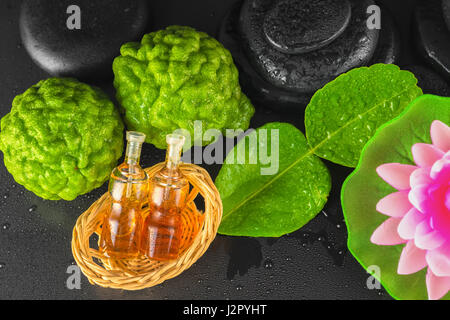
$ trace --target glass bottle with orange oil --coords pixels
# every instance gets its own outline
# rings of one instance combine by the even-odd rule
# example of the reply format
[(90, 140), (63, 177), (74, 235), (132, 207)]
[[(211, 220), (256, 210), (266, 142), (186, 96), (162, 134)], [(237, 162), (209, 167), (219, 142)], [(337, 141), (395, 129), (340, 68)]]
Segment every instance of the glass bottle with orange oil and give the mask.
[(148, 206), (147, 210), (143, 213), (144, 222), (142, 228), (140, 249), (142, 254), (150, 259), (162, 261), (175, 259), (178, 257), (182, 241), (182, 218), (181, 214), (186, 205), (187, 197), (189, 193), (189, 184), (187, 180), (180, 171), (179, 167), (182, 149), (185, 139), (182, 135), (170, 134), (165, 138), (168, 145), (166, 153), (166, 159), (164, 167), (152, 177), (149, 180)]
[(109, 191), (111, 199), (111, 205), (104, 214), (104, 218), (100, 237), (99, 246), (100, 251), (106, 256), (111, 258), (122, 259), (133, 258), (139, 256), (139, 249), (141, 224), (142, 204), (147, 201), (148, 191), (148, 177), (145, 171), (141, 168), (139, 164), (142, 145), (145, 140), (145, 134), (133, 131), (127, 131), (127, 147), (124, 162), (112, 171), (109, 184)]

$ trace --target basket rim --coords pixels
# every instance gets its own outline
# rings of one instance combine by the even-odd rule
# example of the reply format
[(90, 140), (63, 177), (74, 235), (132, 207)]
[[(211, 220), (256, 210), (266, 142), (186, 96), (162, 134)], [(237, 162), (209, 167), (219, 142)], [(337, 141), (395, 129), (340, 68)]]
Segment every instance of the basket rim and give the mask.
[[(179, 275), (193, 265), (197, 260), (201, 258), (217, 235), (217, 231), (222, 217), (223, 208), (219, 193), (207, 171), (195, 164), (181, 163), (179, 168), (188, 180), (204, 199), (205, 205), (203, 225), (188, 248), (175, 260), (162, 262), (139, 258), (127, 260), (101, 259), (98, 255), (98, 250), (89, 247), (89, 239), (99, 228), (99, 217), (95, 214), (108, 197), (108, 191), (98, 199), (83, 213), (79, 216), (73, 229), (71, 247), (73, 256), (77, 264), (90, 283), (104, 287), (128, 290), (138, 290), (154, 286)], [(144, 170), (150, 176), (160, 169), (165, 164), (162, 162)], [(99, 265), (94, 259), (99, 259), (103, 266)], [(112, 265), (111, 269), (106, 269)]]

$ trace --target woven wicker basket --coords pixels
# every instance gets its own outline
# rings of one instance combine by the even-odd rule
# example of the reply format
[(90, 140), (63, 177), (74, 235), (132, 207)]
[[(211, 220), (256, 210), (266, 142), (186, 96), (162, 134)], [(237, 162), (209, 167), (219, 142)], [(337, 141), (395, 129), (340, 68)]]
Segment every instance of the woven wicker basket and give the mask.
[[(72, 252), (76, 262), (91, 284), (96, 284), (103, 287), (130, 290), (138, 290), (154, 286), (179, 275), (199, 259), (205, 252), (215, 237), (222, 217), (222, 205), (219, 194), (208, 173), (200, 167), (192, 164), (181, 164), (181, 171), (188, 179), (192, 187), (188, 199), (188, 204), (183, 213), (183, 219), (190, 221), (184, 225), (192, 226), (192, 229), (183, 230), (181, 254), (177, 260), (164, 262), (152, 261), (144, 257), (132, 259), (111, 259), (104, 257), (97, 249), (90, 247), (90, 238), (95, 234), (99, 235), (101, 231), (102, 217), (102, 207), (111, 204), (107, 192), (79, 217), (73, 230), (72, 245)], [(205, 213), (198, 211), (194, 201), (197, 195), (203, 196), (205, 204)], [(163, 167), (163, 162), (145, 170), (150, 177)]]

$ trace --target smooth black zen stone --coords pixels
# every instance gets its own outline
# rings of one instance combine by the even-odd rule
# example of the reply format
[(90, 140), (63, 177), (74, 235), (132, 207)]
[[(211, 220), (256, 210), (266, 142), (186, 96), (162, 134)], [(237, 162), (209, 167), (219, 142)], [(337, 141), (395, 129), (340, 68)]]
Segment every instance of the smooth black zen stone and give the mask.
[[(232, 54), (235, 62), (240, 70), (240, 80), (244, 91), (257, 106), (262, 106), (270, 108), (277, 111), (298, 112), (302, 112), (304, 108), (309, 102), (316, 90), (302, 93), (288, 88), (283, 88), (274, 85), (263, 77), (248, 59), (242, 37), (239, 28), (239, 16), (242, 2), (238, 2), (232, 8), (221, 24), (219, 35), (219, 39)], [(401, 45), (399, 37), (399, 33), (390, 13), (384, 8), (382, 8), (382, 28), (376, 51), (369, 64), (378, 63), (396, 63), (398, 59)], [(350, 70), (342, 70), (345, 72)]]
[(284, 1), (277, 1), (267, 12), (263, 21), (263, 32), (266, 38), (274, 47), (283, 52), (290, 54), (304, 53), (319, 49), (330, 43), (342, 34), (348, 26), (351, 16), (351, 6), (348, 0), (320, 0), (298, 1), (282, 0)]
[[(123, 43), (139, 39), (145, 31), (147, 25), (149, 10), (147, 1), (143, 0), (112, 1), (108, 0), (25, 0), (21, 6), (20, 23), (21, 36), (25, 47), (34, 61), (43, 69), (52, 75), (59, 76), (72, 76), (82, 78), (99, 78), (112, 77), (112, 60), (120, 54), (120, 47)], [(76, 5), (80, 7), (81, 15), (81, 29), (69, 30), (66, 23), (71, 14), (66, 12), (69, 5)]]
[[(264, 20), (271, 7), (281, 0), (245, 0), (242, 6), (239, 20), (242, 36), (245, 40), (244, 46), (251, 62), (262, 76), (273, 85), (301, 93), (309, 93), (317, 90), (340, 74), (354, 68), (368, 64), (373, 56), (378, 42), (379, 30), (367, 28), (366, 22), (367, 16), (367, 8), (375, 3), (370, 0), (350, 0), (352, 8), (350, 22), (346, 30), (330, 44), (318, 50), (298, 55), (284, 53), (270, 43), (264, 34)], [(288, 0), (292, 1), (309, 2), (312, 0)], [(302, 21), (298, 21), (300, 29), (302, 26)], [(324, 0), (313, 0), (320, 2)]]
[(371, 64), (381, 63), (390, 64), (397, 64), (400, 57), (401, 45), (400, 33), (392, 15), (389, 10), (385, 7), (381, 5), (381, 28), (380, 35), (376, 50), (373, 58), (370, 63)]
[(425, 94), (432, 94), (442, 96), (446, 96), (446, 97), (450, 96), (450, 87), (446, 81), (438, 74), (432, 70), (426, 67), (415, 65), (407, 66), (402, 69), (408, 70), (414, 74), (418, 80), (418, 86), (422, 89)]
[(442, 4), (443, 16), (445, 21), (447, 25), (447, 27), (450, 31), (450, 0), (442, 0)]
[(246, 54), (243, 47), (238, 25), (239, 15), (242, 2), (237, 2), (232, 7), (230, 11), (225, 17), (221, 24), (218, 37), (220, 42), (230, 51), (237, 66), (240, 72), (239, 78), (243, 90), (250, 98), (252, 102), (258, 106), (262, 106), (270, 108), (277, 111), (285, 112), (301, 110), (308, 104), (311, 97), (311, 93), (299, 93), (280, 88), (273, 85), (262, 77), (251, 64), (247, 58)]
[(448, 81), (450, 81), (450, 33), (444, 20), (442, 9), (441, 0), (428, 0), (420, 2), (415, 9), (413, 21), (414, 31), (414, 37), (419, 54), (438, 72)]

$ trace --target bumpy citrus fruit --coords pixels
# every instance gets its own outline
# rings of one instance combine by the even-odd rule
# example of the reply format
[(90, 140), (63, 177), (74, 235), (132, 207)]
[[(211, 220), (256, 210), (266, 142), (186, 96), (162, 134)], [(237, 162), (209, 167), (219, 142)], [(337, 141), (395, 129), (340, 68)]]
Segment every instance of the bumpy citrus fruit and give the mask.
[[(189, 27), (171, 26), (164, 30), (146, 34), (140, 43), (134, 42), (125, 44), (120, 48), (121, 55), (114, 60), (113, 69), (115, 75), (114, 84), (117, 90), (117, 98), (123, 107), (128, 128), (143, 132), (147, 135), (146, 141), (160, 148), (166, 148), (165, 136), (177, 129), (186, 129), (193, 136), (195, 120), (201, 121), (203, 130), (217, 129), (226, 134), (226, 129), (248, 129), (250, 119), (254, 113), (254, 109), (248, 98), (241, 91), (237, 69), (233, 62), (231, 55), (219, 42), (205, 33), (197, 31)], [(207, 144), (209, 140), (202, 143)]]
[(103, 184), (116, 164), (123, 151), (123, 125), (119, 113), (103, 91), (72, 79), (51, 78), (40, 82), (16, 97), (13, 101), (11, 112), (1, 119), (0, 144), (6, 167), (17, 182), (44, 199), (59, 200), (71, 200)]

